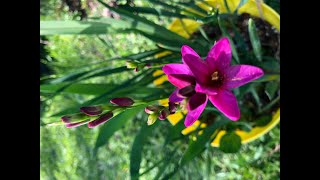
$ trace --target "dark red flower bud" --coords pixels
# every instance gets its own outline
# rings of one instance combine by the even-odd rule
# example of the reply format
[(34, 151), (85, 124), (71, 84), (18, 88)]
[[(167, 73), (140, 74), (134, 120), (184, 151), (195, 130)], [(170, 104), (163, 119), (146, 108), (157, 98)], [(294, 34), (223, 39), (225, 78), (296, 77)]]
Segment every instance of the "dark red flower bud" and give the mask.
[(165, 120), (170, 113), (171, 112), (167, 109), (163, 109), (160, 113), (160, 114), (158, 118), (161, 120)]
[(77, 114), (72, 114), (66, 115), (62, 117), (61, 118), (62, 121), (67, 124), (71, 123), (75, 123), (80, 122), (86, 119), (87, 117), (87, 115), (83, 113), (75, 113)]
[(113, 117), (113, 113), (114, 112), (111, 111), (107, 112), (108, 113), (102, 115), (98, 118), (97, 119), (92, 121), (88, 123), (88, 127), (91, 128), (93, 128), (104, 123)]
[(176, 112), (178, 105), (173, 102), (169, 102), (169, 108), (170, 114), (174, 114)]
[(119, 106), (130, 106), (134, 104), (134, 101), (130, 98), (124, 97), (122, 98), (114, 98), (110, 100), (111, 103)]
[(96, 116), (101, 114), (103, 110), (102, 110), (101, 106), (89, 106), (85, 107), (81, 107), (80, 110), (82, 112), (89, 116)]
[(152, 114), (159, 111), (159, 106), (155, 105), (149, 105), (145, 108), (145, 112), (148, 114)]

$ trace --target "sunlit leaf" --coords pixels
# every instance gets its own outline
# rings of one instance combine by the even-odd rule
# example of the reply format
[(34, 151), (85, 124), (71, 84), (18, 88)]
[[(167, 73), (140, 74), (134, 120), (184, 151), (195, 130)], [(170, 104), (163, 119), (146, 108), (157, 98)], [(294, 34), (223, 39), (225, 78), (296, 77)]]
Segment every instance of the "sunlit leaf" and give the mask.
[(209, 144), (210, 141), (211, 143), (212, 137), (210, 136), (214, 135), (214, 133), (217, 129), (230, 122), (230, 120), (221, 119), (221, 120), (215, 122), (211, 125), (206, 128), (203, 132), (203, 134), (197, 137), (197, 140), (191, 143), (188, 148), (183, 155), (181, 159), (180, 164), (183, 165), (187, 163), (201, 153), (207, 144)]
[(229, 132), (222, 136), (220, 143), (219, 149), (226, 153), (235, 153), (239, 151), (241, 147), (241, 140), (240, 136), (233, 132)]
[(248, 21), (248, 29), (250, 40), (252, 45), (253, 51), (257, 59), (260, 61), (262, 60), (261, 45), (260, 41), (255, 24), (253, 20), (253, 19), (250, 18)]
[(146, 125), (142, 126), (140, 130), (136, 136), (134, 140), (130, 154), (130, 173), (131, 179), (138, 179), (139, 175), (140, 164), (142, 159), (142, 156), (143, 148), (148, 138), (152, 133), (155, 128), (158, 128), (158, 124), (160, 123), (156, 123), (151, 126)]
[(132, 120), (139, 111), (143, 110), (145, 105), (141, 105), (127, 110), (121, 113), (115, 117), (111, 119), (106, 123), (101, 126), (99, 131), (99, 135), (98, 136), (95, 145), (94, 150), (95, 154), (100, 146), (101, 147), (108, 143), (108, 141), (115, 132), (121, 129), (125, 124), (126, 123)]

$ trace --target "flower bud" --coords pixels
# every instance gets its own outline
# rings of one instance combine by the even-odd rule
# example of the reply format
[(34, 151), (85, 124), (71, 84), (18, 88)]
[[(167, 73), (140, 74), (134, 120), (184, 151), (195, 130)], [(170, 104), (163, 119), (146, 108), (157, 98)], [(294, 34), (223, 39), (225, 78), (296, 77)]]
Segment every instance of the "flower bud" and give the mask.
[(158, 115), (157, 113), (152, 113), (154, 114), (150, 114), (148, 117), (148, 119), (147, 124), (150, 125), (154, 124), (156, 122)]
[(88, 118), (88, 116), (86, 114), (82, 113), (75, 113), (77, 114), (72, 114), (66, 115), (61, 118), (62, 122), (63, 122), (67, 124), (80, 122)]
[(171, 112), (167, 109), (163, 109), (160, 113), (160, 114), (158, 118), (161, 120), (165, 120), (170, 113)]
[(173, 102), (169, 102), (169, 108), (170, 114), (174, 114), (177, 110), (178, 105)]
[(102, 112), (103, 111), (101, 106), (89, 106), (85, 107), (81, 107), (80, 110), (82, 112), (89, 116), (96, 116), (101, 114)]
[(159, 111), (159, 106), (157, 105), (149, 105), (145, 108), (145, 112), (148, 114), (152, 114)]
[(88, 123), (88, 127), (91, 128), (93, 128), (99, 125), (104, 123), (113, 117), (113, 112), (111, 111), (108, 112), (102, 115), (98, 118)]
[(111, 103), (119, 106), (124, 106), (124, 107), (133, 105), (134, 103), (134, 101), (130, 98), (124, 97), (122, 98), (114, 98), (110, 100)]

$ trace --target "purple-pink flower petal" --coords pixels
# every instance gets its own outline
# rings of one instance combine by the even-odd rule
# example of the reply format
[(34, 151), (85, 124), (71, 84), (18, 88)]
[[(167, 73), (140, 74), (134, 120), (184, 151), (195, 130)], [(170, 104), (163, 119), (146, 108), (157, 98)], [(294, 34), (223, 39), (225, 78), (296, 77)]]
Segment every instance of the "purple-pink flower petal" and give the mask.
[(215, 87), (205, 85), (201, 85), (197, 83), (195, 87), (195, 91), (201, 93), (203, 93), (209, 95), (216, 95), (218, 92), (220, 90)]
[(229, 67), (226, 72), (227, 79), (226, 80), (225, 87), (230, 89), (231, 88), (235, 88), (243, 85), (249, 82), (259, 78), (264, 74), (263, 70), (257, 67), (249, 65), (236, 65)]
[(181, 74), (171, 74), (169, 75), (168, 76), (168, 81), (175, 86), (179, 88), (183, 88), (183, 87), (191, 85), (191, 84), (195, 84), (195, 78), (189, 75)]
[(206, 106), (208, 99), (206, 94), (198, 93), (196, 93), (190, 98), (187, 104), (187, 107), (188, 113), (185, 119), (184, 123), (186, 127), (191, 126), (200, 116)]
[(193, 76), (193, 73), (192, 72), (187, 65), (183, 64), (166, 64), (168, 65), (164, 65), (162, 69), (164, 72), (164, 73), (168, 75), (173, 74), (183, 74)]
[(210, 71), (213, 71), (217, 69), (221, 70), (221, 71), (229, 66), (231, 62), (232, 57), (232, 53), (230, 44), (228, 38), (225, 37), (216, 42), (216, 43), (211, 49), (208, 54), (206, 58), (206, 61), (208, 64)]
[(196, 80), (198, 82), (202, 84), (205, 84), (210, 76), (207, 63), (204, 61), (199, 57), (194, 56), (189, 54), (188, 54), (184, 56), (184, 61), (188, 66), (189, 68), (192, 72), (193, 73)]
[(182, 58), (182, 62), (185, 63), (184, 58), (185, 55), (192, 55), (199, 58), (201, 57), (190, 47), (186, 45), (183, 45), (181, 49)]
[(177, 89), (173, 91), (169, 97), (169, 102), (180, 102), (184, 99), (177, 96), (177, 91), (178, 93), (179, 89)]
[(216, 95), (209, 96), (209, 99), (216, 108), (222, 112), (225, 116), (234, 121), (238, 120), (240, 117), (240, 112), (236, 98), (233, 93), (229, 90), (222, 90)]

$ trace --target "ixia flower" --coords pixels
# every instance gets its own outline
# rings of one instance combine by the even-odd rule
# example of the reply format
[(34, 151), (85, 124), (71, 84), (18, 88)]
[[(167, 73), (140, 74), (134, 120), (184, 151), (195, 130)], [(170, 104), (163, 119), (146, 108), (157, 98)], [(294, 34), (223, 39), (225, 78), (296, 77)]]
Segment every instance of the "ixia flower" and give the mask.
[(179, 102), (186, 100), (187, 102), (186, 107), (188, 111), (184, 124), (188, 127), (194, 123), (199, 117), (206, 106), (208, 99), (210, 100), (215, 107), (231, 120), (235, 121), (240, 118), (240, 112), (236, 98), (231, 91), (232, 88), (236, 88), (260, 77), (264, 74), (260, 68), (249, 65), (230, 65), (232, 56), (230, 44), (228, 38), (222, 38), (210, 50), (205, 60), (202, 60), (201, 58), (193, 49), (186, 45), (182, 46), (181, 52), (182, 54), (182, 60), (183, 64), (168, 64), (163, 67), (163, 71), (168, 77), (168, 81), (178, 88), (170, 95), (169, 100), (171, 102)]

